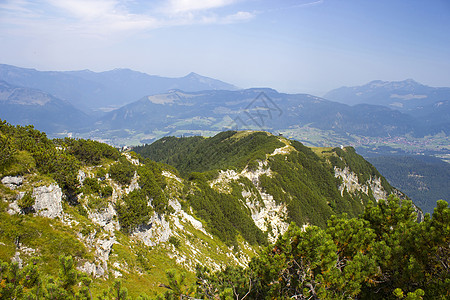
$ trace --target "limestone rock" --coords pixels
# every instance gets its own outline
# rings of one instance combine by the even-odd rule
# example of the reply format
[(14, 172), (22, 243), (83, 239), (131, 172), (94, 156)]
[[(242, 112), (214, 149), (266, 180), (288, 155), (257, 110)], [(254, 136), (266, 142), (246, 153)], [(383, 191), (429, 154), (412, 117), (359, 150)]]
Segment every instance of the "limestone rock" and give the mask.
[(82, 265), (77, 267), (78, 270), (87, 274), (91, 275), (96, 278), (101, 277), (103, 277), (105, 274), (105, 270), (99, 265), (94, 264), (96, 263), (92, 263), (87, 261)]
[(149, 223), (145, 225), (142, 225), (135, 230), (132, 235), (140, 239), (145, 245), (150, 246), (154, 246), (162, 242), (167, 242), (172, 234), (172, 231), (170, 227), (170, 223), (162, 216), (155, 213), (151, 218)]
[(342, 196), (345, 189), (350, 193), (354, 193), (356, 191), (361, 191), (369, 196), (369, 187), (372, 192), (372, 196), (377, 200), (384, 199), (388, 196), (385, 190), (381, 184), (381, 179), (377, 177), (373, 178), (372, 177), (363, 184), (359, 184), (359, 179), (356, 173), (352, 172), (348, 167), (342, 169), (335, 167), (335, 177), (339, 177), (342, 179), (342, 183), (339, 187)]
[(132, 192), (132, 191), (140, 188), (140, 187), (138, 183), (139, 177), (137, 174), (137, 172), (135, 172), (133, 177), (130, 183), (126, 188), (125, 186), (125, 193), (128, 194)]
[(80, 183), (83, 184), (83, 183), (87, 176), (85, 172), (84, 171), (80, 169), (78, 172), (77, 178)]
[(32, 195), (35, 199), (35, 203), (33, 207), (36, 213), (41, 216), (51, 218), (61, 217), (63, 213), (62, 202), (62, 192), (60, 187), (54, 183), (49, 186), (43, 186), (34, 188)]
[(21, 176), (14, 176), (16, 177), (10, 176), (4, 176), (6, 177), (2, 178), (1, 183), (8, 187), (9, 188), (14, 190), (15, 189), (21, 185), (22, 185), (23, 181), (23, 177)]
[(88, 211), (89, 217), (89, 219), (93, 221), (95, 223), (101, 226), (102, 228), (111, 233), (115, 230), (119, 230), (120, 226), (117, 220), (113, 219), (117, 214), (112, 204), (108, 202), (108, 207), (104, 209), (102, 209), (98, 211)]
[(12, 264), (14, 262), (18, 263), (19, 268), (21, 269), (23, 265), (23, 261), (20, 257), (20, 253), (18, 250), (12, 258), (11, 259)]
[(115, 236), (112, 236), (107, 239), (98, 239), (96, 243), (96, 257), (98, 257), (105, 264), (107, 263), (111, 250), (114, 244), (117, 243)]
[[(45, 186), (37, 187), (33, 189), (32, 196), (36, 201), (32, 207), (35, 213), (40, 216), (51, 218), (61, 217), (63, 216), (62, 199), (62, 191), (60, 187), (56, 184), (52, 184), (49, 186)], [(25, 194), (25, 192), (20, 192), (16, 201), (10, 203), (7, 212), (10, 214), (17, 214), (22, 212), (21, 208), (18, 206), (17, 201), (22, 198)]]
[(10, 203), (8, 208), (7, 213), (11, 215), (16, 214), (22, 213), (21, 212), (21, 208), (18, 206), (17, 201), (13, 201), (15, 202)]

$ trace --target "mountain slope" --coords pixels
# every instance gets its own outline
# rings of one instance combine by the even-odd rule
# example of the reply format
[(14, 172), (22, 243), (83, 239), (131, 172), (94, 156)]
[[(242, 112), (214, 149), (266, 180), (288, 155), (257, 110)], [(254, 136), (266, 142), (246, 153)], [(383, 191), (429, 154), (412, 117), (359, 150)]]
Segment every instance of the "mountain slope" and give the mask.
[(127, 129), (140, 132), (187, 130), (225, 130), (234, 128), (243, 129), (258, 129), (271, 131), (307, 125), (324, 130), (332, 130), (344, 135), (348, 133), (372, 136), (378, 136), (399, 135), (415, 131), (416, 120), (409, 116), (382, 106), (362, 105), (351, 107), (346, 105), (305, 94), (283, 94), (271, 89), (248, 89), (236, 91), (212, 91), (192, 92), (172, 91), (168, 93), (145, 97), (139, 100), (107, 114), (98, 123), (98, 129), (105, 130)]
[(92, 121), (89, 117), (81, 111), (72, 106), (69, 102), (61, 100), (49, 94), (39, 90), (15, 86), (0, 80), (0, 118), (4, 119), (13, 124), (28, 125), (34, 125), (37, 129), (46, 131), (50, 133), (56, 133), (66, 130), (71, 131), (85, 127)]
[(411, 79), (401, 81), (383, 81), (379, 80), (373, 81), (361, 86), (347, 87), (342, 87), (328, 92), (324, 97), (331, 100), (340, 102), (351, 105), (364, 103), (369, 104), (375, 104), (387, 106), (398, 109), (402, 111), (409, 111), (428, 104), (432, 104), (438, 101), (448, 100), (450, 93), (450, 88), (440, 88), (430, 87), (419, 83)]
[[(233, 193), (235, 187), (231, 183), (242, 180), (241, 184), (249, 191), (255, 188), (259, 191), (266, 207), (277, 207), (281, 210), (285, 209), (285, 218), (300, 224), (310, 223), (323, 226), (332, 213), (347, 213), (354, 216), (362, 211), (365, 202), (385, 197), (394, 190), (377, 171), (351, 148), (319, 148), (313, 151), (298, 142), (275, 136), (263, 132), (241, 131), (228, 131), (206, 139), (197, 137), (185, 138), (166, 137), (149, 145), (133, 148), (137, 153), (158, 161), (171, 164), (180, 170), (186, 178), (198, 178), (197, 172), (206, 172), (203, 176), (210, 181), (211, 186)], [(245, 203), (251, 203), (255, 200), (250, 201), (244, 197), (241, 201)], [(248, 188), (246, 183), (249, 179), (254, 187)], [(267, 224), (260, 220), (264, 226), (259, 228), (267, 228)]]
[[(188, 283), (193, 282), (197, 263), (212, 270), (218, 270), (225, 266), (245, 266), (263, 245), (274, 242), (277, 237), (287, 231), (290, 221), (302, 226), (315, 224), (324, 227), (330, 215), (345, 213), (354, 216), (361, 213), (368, 201), (383, 198), (391, 193), (397, 193), (372, 166), (350, 148), (307, 148), (300, 143), (264, 132), (244, 131), (224, 132), (212, 138), (164, 139), (155, 143), (158, 156), (164, 160), (164, 148), (173, 150), (167, 155), (181, 171), (182, 177), (175, 168), (129, 152), (121, 153), (113, 147), (94, 141), (78, 139), (65, 139), (49, 140), (46, 135), (30, 127), (13, 126), (0, 121), (0, 233), (0, 259), (25, 263), (31, 262), (34, 255), (40, 256), (45, 284), (52, 283), (48, 275), (57, 273), (59, 255), (71, 255), (77, 269), (87, 273), (95, 279), (93, 296), (112, 286), (114, 278), (121, 278), (133, 297), (143, 292), (155, 294), (164, 291), (158, 284), (164, 280), (164, 270), (174, 268), (188, 272)], [(151, 144), (140, 149), (152, 150)]]
[(430, 132), (435, 133), (443, 131), (448, 135), (450, 126), (449, 120), (450, 110), (448, 103), (450, 99), (450, 88), (444, 87), (440, 88), (430, 87), (410, 79), (403, 81), (391, 82), (378, 80), (370, 82), (362, 86), (348, 87), (342, 87), (328, 92), (324, 97), (331, 100), (336, 101), (350, 105), (361, 104), (373, 104), (386, 106), (408, 114), (417, 119), (417, 122), (421, 124), (421, 131), (426, 134)]
[(51, 71), (41, 71), (0, 64), (0, 79), (16, 85), (38, 89), (45, 91), (57, 97), (68, 101), (78, 108), (83, 109), (88, 112), (92, 110), (107, 109), (115, 108), (140, 98), (145, 95), (168, 92), (168, 90), (179, 88), (189, 91), (207, 90), (216, 89), (236, 89), (236, 87), (218, 80), (202, 76), (192, 73), (184, 77), (176, 78), (170, 78), (155, 76), (127, 69), (118, 69), (98, 73), (87, 70), (81, 71), (69, 71), (65, 72)]

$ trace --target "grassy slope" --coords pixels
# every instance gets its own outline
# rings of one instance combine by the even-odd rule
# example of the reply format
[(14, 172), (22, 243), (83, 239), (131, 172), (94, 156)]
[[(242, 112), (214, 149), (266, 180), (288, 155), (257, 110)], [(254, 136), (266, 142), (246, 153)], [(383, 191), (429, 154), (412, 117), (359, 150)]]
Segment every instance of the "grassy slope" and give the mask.
[[(34, 187), (55, 183), (56, 173), (37, 166), (36, 160), (42, 155), (41, 147), (46, 147), (46, 153), (51, 156), (55, 153), (63, 153), (69, 164), (79, 165), (92, 178), (100, 178), (116, 161), (110, 157), (117, 156), (115, 150), (111, 147), (93, 142), (66, 140), (57, 141), (57, 145), (32, 128), (17, 127), (1, 124), (0, 137), (14, 150), (12, 158), (5, 161), (0, 161), (0, 179), (6, 175), (22, 175), (25, 181), (17, 190), (11, 190), (0, 183), (0, 260), (9, 261), (18, 251), (25, 264), (34, 255), (42, 258), (41, 269), (46, 276), (58, 273), (58, 255), (70, 255), (81, 263), (88, 261), (93, 263), (95, 256), (95, 245), (92, 247), (80, 241), (79, 235), (86, 237), (91, 233), (97, 238), (109, 235), (102, 228), (87, 217), (87, 209), (100, 210), (113, 200), (112, 196), (102, 197), (94, 191), (81, 186), (78, 192), (83, 192), (83, 197), (79, 193), (78, 203), (63, 202), (64, 220), (43, 218), (33, 214), (21, 215), (11, 215), (6, 212), (10, 203), (17, 198), (19, 192), (32, 191)], [(176, 267), (179, 271), (186, 271), (183, 266), (175, 263), (176, 257), (196, 258), (201, 265), (213, 262), (233, 265), (237, 262), (230, 255), (231, 249), (219, 239), (211, 237), (194, 228), (189, 223), (181, 222), (183, 230), (171, 226), (180, 242), (176, 248), (171, 242), (160, 243), (157, 247), (148, 247), (138, 240), (119, 231), (114, 232), (119, 243), (113, 245), (108, 265), (110, 279), (96, 279), (93, 284), (94, 296), (102, 290), (110, 287), (113, 281), (114, 262), (119, 262), (124, 268), (120, 270), (124, 284), (134, 297), (143, 292), (154, 294), (165, 290), (157, 285), (166, 281), (165, 270)], [(171, 171), (173, 169), (148, 161), (149, 167), (148, 176), (150, 189), (165, 185), (161, 175), (162, 170)], [(164, 192), (168, 198), (182, 199), (184, 184), (176, 187), (173, 183)], [(256, 254), (255, 249), (247, 247), (242, 237), (237, 236), (237, 246), (250, 257)], [(109, 179), (101, 181), (101, 187), (117, 185)], [(188, 283), (194, 280), (193, 273), (188, 271)], [(90, 146), (90, 151), (85, 151), (86, 145)], [(169, 215), (169, 210), (166, 217), (170, 219), (175, 218)], [(33, 249), (27, 254), (26, 248)], [(184, 241), (189, 241), (189, 245)]]

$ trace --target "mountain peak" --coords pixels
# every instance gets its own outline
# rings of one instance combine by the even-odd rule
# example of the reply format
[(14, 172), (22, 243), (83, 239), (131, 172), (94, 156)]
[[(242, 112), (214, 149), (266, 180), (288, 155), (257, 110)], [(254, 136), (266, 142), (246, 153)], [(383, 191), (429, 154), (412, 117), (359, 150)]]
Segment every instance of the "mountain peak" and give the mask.
[(205, 80), (206, 79), (211, 79), (211, 78), (204, 76), (203, 76), (199, 74), (194, 72), (190, 72), (189, 74), (183, 77), (184, 78), (189, 79), (193, 79), (197, 80), (201, 79)]

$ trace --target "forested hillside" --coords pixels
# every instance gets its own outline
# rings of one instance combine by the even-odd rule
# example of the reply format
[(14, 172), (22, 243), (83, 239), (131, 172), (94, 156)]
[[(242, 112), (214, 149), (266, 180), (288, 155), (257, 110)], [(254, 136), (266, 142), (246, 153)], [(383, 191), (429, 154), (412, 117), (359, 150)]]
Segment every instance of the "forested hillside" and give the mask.
[(374, 156), (367, 159), (378, 168), (389, 181), (393, 185), (405, 192), (416, 204), (422, 208), (424, 212), (432, 213), (437, 201), (441, 199), (449, 201), (450, 197), (450, 165), (438, 158), (427, 156)]
[(31, 126), (14, 126), (2, 121), (0, 125), (0, 261), (0, 299), (186, 299), (262, 299), (266, 298), (331, 299), (410, 298), (444, 299), (448, 297), (449, 211), (446, 202), (441, 202), (432, 218), (423, 215), (410, 201), (394, 198), (393, 194), (406, 197), (387, 183), (375, 168), (350, 148), (308, 148), (297, 142), (264, 132), (244, 131), (223, 132), (211, 138), (166, 138), (155, 143), (135, 149), (139, 153), (123, 152), (100, 142), (78, 139), (51, 139)]
[[(353, 148), (318, 148), (314, 151), (298, 142), (275, 136), (264, 132), (242, 131), (227, 131), (210, 138), (193, 137), (183, 138), (167, 137), (149, 145), (134, 148), (135, 151), (145, 157), (161, 162), (171, 164), (179, 170), (187, 179), (193, 176), (192, 172), (204, 172), (205, 176), (214, 178), (220, 170), (229, 169), (242, 177), (249, 171), (258, 173), (258, 178), (253, 184), (262, 191), (271, 196), (276, 204), (286, 205), (287, 209), (288, 222), (293, 221), (299, 224), (309, 223), (324, 226), (331, 214), (340, 214), (345, 212), (356, 217), (367, 202), (390, 194), (393, 190), (387, 181), (380, 175), (376, 169), (355, 152)], [(377, 194), (378, 189), (383, 195)]]

